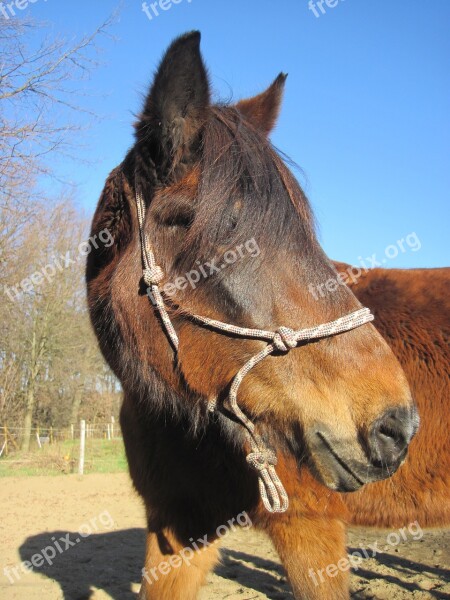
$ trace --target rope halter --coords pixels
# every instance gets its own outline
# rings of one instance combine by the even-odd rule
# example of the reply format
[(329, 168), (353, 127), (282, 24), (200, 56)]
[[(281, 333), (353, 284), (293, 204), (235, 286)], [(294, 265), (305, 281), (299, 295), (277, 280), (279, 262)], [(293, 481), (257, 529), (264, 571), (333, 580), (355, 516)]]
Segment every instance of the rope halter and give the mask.
[[(255, 425), (239, 407), (237, 399), (238, 390), (245, 376), (259, 363), (274, 352), (287, 353), (298, 346), (299, 342), (314, 341), (352, 330), (373, 320), (374, 316), (368, 308), (363, 308), (330, 322), (313, 327), (297, 330), (286, 327), (279, 327), (275, 332), (257, 329), (246, 328), (228, 324), (214, 319), (184, 312), (200, 326), (206, 326), (220, 333), (229, 333), (243, 338), (260, 340), (269, 342), (264, 348), (245, 363), (233, 378), (228, 397), (228, 408), (245, 429), (251, 450), (246, 459), (248, 464), (257, 472), (260, 493), (263, 504), (269, 513), (283, 513), (288, 509), (289, 499), (283, 485), (276, 472), (277, 457), (255, 430)], [(146, 206), (141, 192), (136, 184), (136, 201), (143, 268), (143, 280), (151, 289), (155, 307), (161, 318), (165, 332), (177, 353), (179, 345), (179, 340), (167, 310), (159, 285), (164, 277), (164, 272), (156, 263), (154, 252), (145, 230)], [(217, 397), (208, 400), (208, 409), (213, 412), (217, 406)]]

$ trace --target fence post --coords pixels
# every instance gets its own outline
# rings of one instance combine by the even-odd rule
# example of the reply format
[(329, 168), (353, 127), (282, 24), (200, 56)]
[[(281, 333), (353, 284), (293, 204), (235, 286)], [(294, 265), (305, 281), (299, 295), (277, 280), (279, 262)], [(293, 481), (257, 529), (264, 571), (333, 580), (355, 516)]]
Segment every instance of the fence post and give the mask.
[(71, 438), (73, 441), (74, 437), (74, 425), (72, 424), (70, 426), (71, 434)]
[(111, 439), (111, 431), (112, 425), (108, 423), (107, 426), (107, 438), (109, 442)]
[(84, 473), (85, 450), (86, 428), (86, 424), (85, 420), (80, 420), (80, 445), (79, 466), (79, 470), (78, 468), (79, 475), (83, 475)]
[(111, 439), (115, 438), (114, 437), (114, 428), (115, 420), (114, 416), (111, 416)]

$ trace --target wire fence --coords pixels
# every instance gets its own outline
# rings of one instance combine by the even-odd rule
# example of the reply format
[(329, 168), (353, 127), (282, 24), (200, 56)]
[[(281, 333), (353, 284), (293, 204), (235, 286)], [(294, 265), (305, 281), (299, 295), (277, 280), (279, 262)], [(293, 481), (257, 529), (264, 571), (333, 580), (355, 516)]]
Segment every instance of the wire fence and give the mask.
[(110, 422), (94, 423), (82, 422), (63, 428), (55, 428), (47, 426), (38, 426), (31, 429), (29, 448), (24, 451), (22, 443), (26, 430), (22, 427), (17, 427), (6, 425), (0, 425), (0, 476), (76, 473), (112, 472), (125, 471), (127, 467), (121, 431), (119, 426), (113, 418)]

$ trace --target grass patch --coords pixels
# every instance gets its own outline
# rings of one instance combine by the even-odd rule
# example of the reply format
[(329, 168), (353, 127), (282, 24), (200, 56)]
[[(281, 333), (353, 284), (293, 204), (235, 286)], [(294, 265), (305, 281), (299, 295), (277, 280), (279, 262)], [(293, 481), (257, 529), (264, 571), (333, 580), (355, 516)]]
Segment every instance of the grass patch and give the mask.
[[(10, 453), (7, 457), (0, 457), (0, 477), (44, 475), (56, 475), (78, 473), (79, 445), (79, 440), (68, 440), (45, 445), (41, 448), (28, 453), (24, 453), (19, 451)], [(124, 447), (122, 439), (115, 439), (110, 441), (103, 439), (87, 439), (86, 444), (84, 473), (112, 473), (128, 471)]]

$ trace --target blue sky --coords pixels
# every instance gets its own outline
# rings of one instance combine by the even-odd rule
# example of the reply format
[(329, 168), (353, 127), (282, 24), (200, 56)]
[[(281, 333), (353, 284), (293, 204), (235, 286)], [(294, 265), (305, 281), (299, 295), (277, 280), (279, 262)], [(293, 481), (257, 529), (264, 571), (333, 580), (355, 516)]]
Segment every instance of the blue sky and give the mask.
[[(60, 174), (77, 184), (77, 198), (88, 214), (92, 213), (107, 173), (121, 161), (132, 140), (133, 113), (139, 110), (142, 95), (164, 50), (174, 37), (193, 28), (202, 31), (202, 48), (216, 96), (224, 99), (245, 97), (262, 91), (281, 70), (289, 74), (282, 114), (272, 137), (274, 144), (289, 155), (304, 171), (297, 174), (313, 205), (320, 228), (319, 235), (324, 248), (332, 258), (354, 263), (375, 253), (380, 260), (387, 248), (414, 232), (422, 245), (417, 252), (404, 243), (396, 258), (385, 260), (388, 267), (421, 267), (444, 266), (449, 263), (449, 209), (450, 167), (449, 163), (450, 51), (450, 2), (446, 0), (340, 0), (317, 18), (308, 7), (308, 0), (182, 0), (150, 21), (142, 9), (141, 0), (124, 0), (118, 21), (111, 30), (115, 40), (102, 40), (101, 66), (84, 85), (90, 97), (82, 100), (104, 118), (80, 139), (79, 156), (90, 164), (58, 163)], [(118, 6), (116, 0), (38, 0), (22, 13), (49, 22), (55, 31), (72, 38), (90, 32)]]

